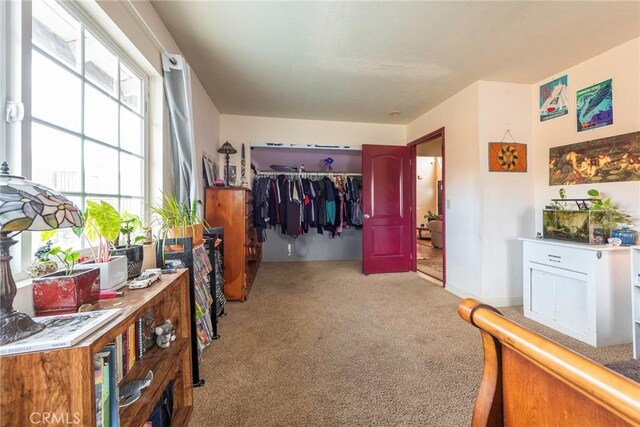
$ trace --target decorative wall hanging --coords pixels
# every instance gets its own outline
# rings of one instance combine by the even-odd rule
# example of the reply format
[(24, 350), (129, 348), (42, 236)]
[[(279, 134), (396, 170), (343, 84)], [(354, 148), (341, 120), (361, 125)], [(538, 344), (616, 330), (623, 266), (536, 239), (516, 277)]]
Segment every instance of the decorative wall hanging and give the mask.
[(527, 145), (514, 142), (504, 142), (507, 133), (513, 141), (514, 139), (508, 128), (503, 137), (501, 142), (489, 142), (489, 172), (527, 172)]
[(612, 80), (610, 79), (584, 89), (577, 90), (576, 97), (577, 131), (583, 131), (613, 124)]
[(589, 183), (595, 183), (629, 181), (640, 181), (640, 132), (631, 133), (562, 146), (550, 148), (549, 157), (549, 185), (567, 185)]
[(568, 79), (567, 75), (565, 75), (540, 86), (539, 105), (540, 122), (545, 121), (568, 114), (568, 108), (567, 87)]

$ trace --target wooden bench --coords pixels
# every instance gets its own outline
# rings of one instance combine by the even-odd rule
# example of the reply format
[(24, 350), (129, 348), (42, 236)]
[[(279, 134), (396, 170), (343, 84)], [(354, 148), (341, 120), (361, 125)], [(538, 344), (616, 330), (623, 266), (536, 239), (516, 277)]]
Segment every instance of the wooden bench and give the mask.
[(472, 299), (465, 299), (458, 305), (458, 313), (463, 319), (480, 329), (484, 352), (484, 364), (482, 380), (473, 412), (472, 426), (608, 426), (640, 426), (640, 384), (622, 376), (505, 318), (494, 308)]

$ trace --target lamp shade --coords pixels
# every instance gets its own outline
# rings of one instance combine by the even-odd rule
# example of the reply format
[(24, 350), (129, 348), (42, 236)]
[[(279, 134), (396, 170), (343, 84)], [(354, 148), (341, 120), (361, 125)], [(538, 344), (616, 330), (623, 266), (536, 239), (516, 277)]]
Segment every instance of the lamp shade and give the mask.
[(237, 151), (227, 140), (217, 151), (218, 153), (227, 154), (233, 154), (237, 153)]
[(10, 234), (17, 234), (23, 231), (39, 231), (82, 226), (83, 220), (78, 207), (58, 192), (19, 176), (10, 175), (7, 163), (3, 162), (0, 168), (0, 232)]

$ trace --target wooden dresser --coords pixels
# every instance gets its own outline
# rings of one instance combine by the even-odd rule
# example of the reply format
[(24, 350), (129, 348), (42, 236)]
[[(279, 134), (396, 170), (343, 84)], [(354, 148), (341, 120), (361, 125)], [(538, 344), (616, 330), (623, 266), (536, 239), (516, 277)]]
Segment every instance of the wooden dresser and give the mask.
[(224, 293), (227, 300), (246, 301), (260, 263), (262, 254), (262, 248), (253, 225), (253, 204), (251, 190), (240, 187), (208, 187), (205, 192), (205, 221), (212, 227), (224, 227), (224, 274), (225, 280)]

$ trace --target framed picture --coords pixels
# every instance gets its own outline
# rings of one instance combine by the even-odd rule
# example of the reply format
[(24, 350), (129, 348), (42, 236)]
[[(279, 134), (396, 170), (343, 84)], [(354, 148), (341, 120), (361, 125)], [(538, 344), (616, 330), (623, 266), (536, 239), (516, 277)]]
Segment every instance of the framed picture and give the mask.
[(567, 185), (631, 181), (640, 181), (640, 131), (631, 133), (550, 148), (549, 153), (549, 185)]
[(569, 78), (565, 75), (540, 86), (539, 105), (539, 116), (541, 122), (559, 117), (568, 114), (567, 83)]
[(577, 131), (579, 132), (613, 124), (612, 80), (610, 79), (577, 91), (576, 96)]
[(527, 148), (526, 144), (497, 142), (489, 142), (489, 172), (527, 172)]
[(237, 166), (235, 165), (230, 165), (229, 168), (229, 176), (228, 181), (227, 181), (226, 172), (226, 167), (225, 170), (225, 182), (227, 182), (228, 182), (228, 185), (233, 187), (237, 186)]

